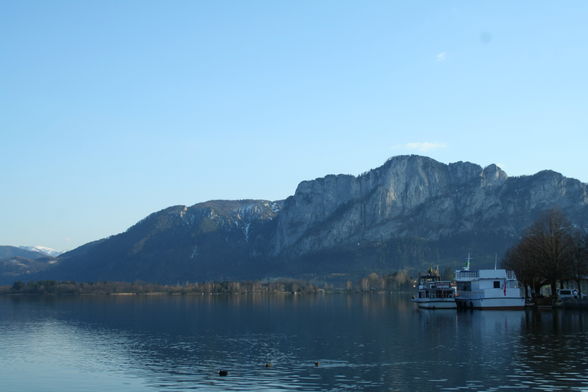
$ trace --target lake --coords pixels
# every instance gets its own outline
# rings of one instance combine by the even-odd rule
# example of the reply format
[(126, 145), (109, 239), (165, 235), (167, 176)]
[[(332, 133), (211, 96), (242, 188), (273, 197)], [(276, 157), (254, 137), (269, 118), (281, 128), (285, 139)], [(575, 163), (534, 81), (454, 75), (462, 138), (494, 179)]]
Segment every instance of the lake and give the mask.
[[(0, 390), (5, 391), (264, 391), (470, 391), (588, 390), (588, 312), (564, 311), (481, 311), (417, 310), (408, 300), (410, 294), (290, 296), (126, 296), (41, 298), (0, 297)], [(226, 378), (218, 375), (220, 368), (228, 371)]]

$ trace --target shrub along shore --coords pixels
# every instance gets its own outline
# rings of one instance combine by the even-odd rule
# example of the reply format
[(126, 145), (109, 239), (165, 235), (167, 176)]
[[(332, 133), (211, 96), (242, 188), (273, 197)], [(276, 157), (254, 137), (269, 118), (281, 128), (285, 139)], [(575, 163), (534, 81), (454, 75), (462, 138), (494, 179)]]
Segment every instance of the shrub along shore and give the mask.
[(170, 285), (157, 284), (144, 282), (80, 282), (44, 280), (46, 281), (16, 282), (11, 286), (0, 287), (0, 295), (182, 295), (225, 294), (268, 293), (318, 293), (326, 289), (306, 282), (286, 280), (267, 282), (219, 282), (189, 283)]
[(388, 274), (371, 273), (356, 282), (348, 281), (340, 281), (336, 288), (332, 283), (322, 282), (312, 282), (296, 279), (285, 278), (254, 281), (193, 282), (179, 283), (173, 285), (142, 282), (84, 282), (48, 280), (23, 282), (18, 281), (9, 286), (0, 286), (0, 295), (188, 295), (270, 293), (309, 294), (329, 292), (364, 293), (369, 292), (387, 292), (411, 290), (415, 282), (415, 278), (409, 276), (409, 271), (403, 270)]

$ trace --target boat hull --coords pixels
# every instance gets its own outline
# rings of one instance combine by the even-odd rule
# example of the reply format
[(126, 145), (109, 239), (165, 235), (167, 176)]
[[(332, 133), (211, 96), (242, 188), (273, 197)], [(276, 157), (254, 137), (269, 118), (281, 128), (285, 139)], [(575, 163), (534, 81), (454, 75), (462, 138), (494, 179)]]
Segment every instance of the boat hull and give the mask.
[(449, 299), (437, 299), (417, 298), (412, 301), (415, 302), (419, 308), (428, 309), (457, 309), (457, 304), (453, 298)]
[(522, 310), (525, 306), (524, 298), (513, 297), (505, 298), (490, 298), (487, 297), (483, 298), (456, 298), (456, 303), (459, 308), (465, 308), (487, 310)]

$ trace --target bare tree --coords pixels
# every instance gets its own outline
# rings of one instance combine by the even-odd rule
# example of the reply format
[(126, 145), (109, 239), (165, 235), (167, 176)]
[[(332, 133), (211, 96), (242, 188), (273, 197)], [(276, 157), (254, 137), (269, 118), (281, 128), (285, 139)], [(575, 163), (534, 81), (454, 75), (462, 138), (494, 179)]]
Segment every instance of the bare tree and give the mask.
[(552, 297), (556, 295), (557, 283), (574, 278), (574, 262), (577, 258), (578, 248), (575, 238), (577, 231), (561, 211), (552, 209), (543, 215), (531, 225), (519, 243), (508, 252), (503, 262), (504, 267), (514, 270), (521, 282), (527, 286), (532, 286), (535, 295), (541, 286), (547, 284), (551, 286)]
[(532, 225), (529, 232), (530, 237), (533, 241), (537, 252), (537, 261), (540, 273), (551, 286), (552, 297), (556, 295), (557, 281), (561, 284), (566, 280), (573, 276), (572, 266), (576, 250), (576, 244), (574, 240), (574, 228), (570, 222), (560, 210), (552, 210), (543, 216)]
[(571, 274), (570, 278), (575, 281), (578, 288), (579, 296), (577, 297), (582, 298), (581, 280), (588, 276), (588, 233), (577, 233), (574, 237), (575, 243), (575, 251), (573, 257), (571, 261)]
[[(504, 268), (514, 271), (518, 279), (523, 285), (525, 294), (525, 298), (534, 297), (539, 291), (540, 287), (547, 283), (541, 279), (537, 271), (533, 262), (532, 254), (528, 251), (529, 247), (529, 242), (525, 237), (519, 243), (508, 251), (505, 256), (502, 263)], [(529, 293), (529, 288), (531, 288), (531, 293)]]

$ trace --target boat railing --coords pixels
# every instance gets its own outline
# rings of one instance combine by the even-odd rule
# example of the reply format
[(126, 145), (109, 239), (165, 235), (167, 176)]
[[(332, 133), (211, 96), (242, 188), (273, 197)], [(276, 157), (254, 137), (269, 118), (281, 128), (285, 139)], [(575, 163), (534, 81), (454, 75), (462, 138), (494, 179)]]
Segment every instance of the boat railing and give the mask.
[(456, 271), (456, 279), (469, 279), (478, 278), (479, 276), (479, 271)]
[(484, 291), (480, 290), (475, 290), (477, 291), (463, 291), (459, 292), (456, 294), (456, 298), (461, 299), (477, 298), (484, 297)]
[(444, 292), (437, 293), (431, 292), (428, 293), (428, 296), (424, 297), (420, 297), (423, 298), (437, 299), (440, 298), (454, 298), (455, 296), (453, 292), (448, 291), (444, 291)]
[(507, 296), (511, 297), (514, 296), (518, 297), (521, 291), (517, 288), (511, 288), (509, 287), (507, 292), (502, 288), (491, 288), (483, 290), (465, 291), (459, 291), (456, 295), (456, 299), (484, 298), (491, 297), (499, 297)]
[(425, 287), (429, 289), (450, 289), (451, 287), (451, 282), (449, 281), (439, 281), (435, 282), (427, 282), (429, 283), (423, 287)]

